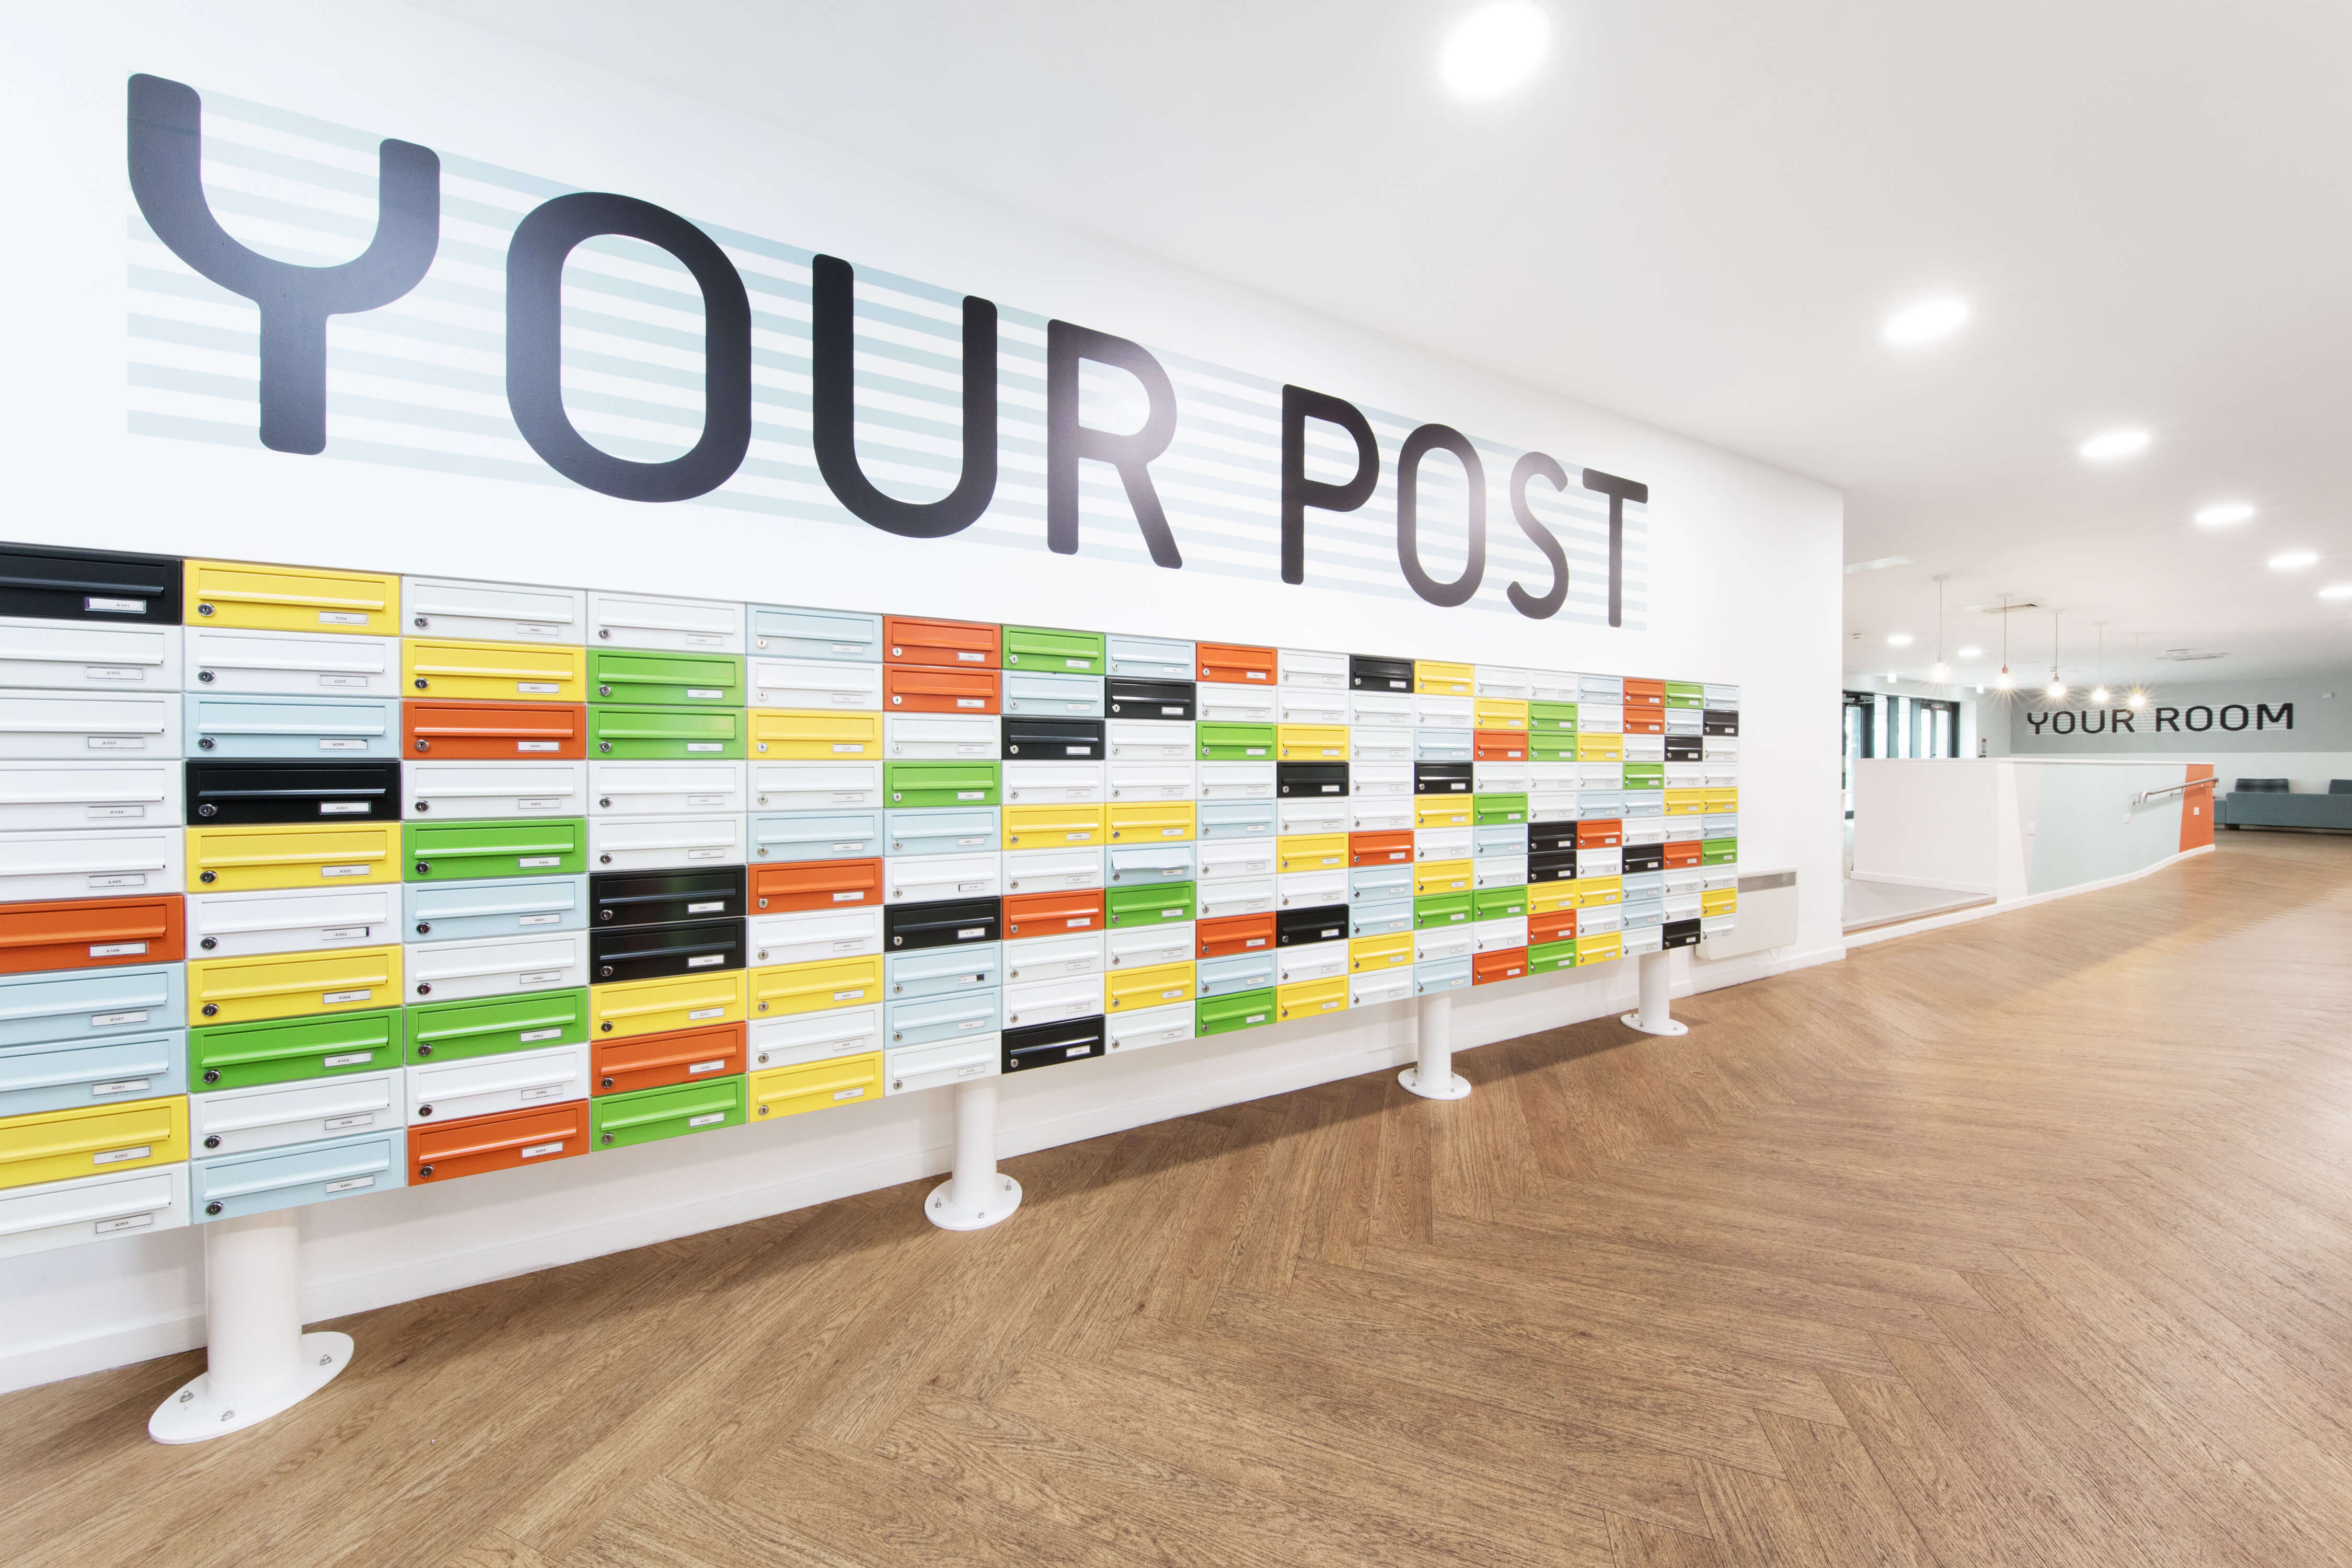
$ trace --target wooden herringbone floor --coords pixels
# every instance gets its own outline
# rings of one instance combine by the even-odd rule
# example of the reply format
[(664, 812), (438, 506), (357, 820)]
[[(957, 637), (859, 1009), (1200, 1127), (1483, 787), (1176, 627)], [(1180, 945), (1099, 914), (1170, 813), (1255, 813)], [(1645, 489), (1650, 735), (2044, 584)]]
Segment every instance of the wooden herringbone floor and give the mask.
[(1654, 1041), (1600, 1021), (1465, 1055), (1468, 1102), (1420, 1103), (1379, 1074), (1011, 1162), (1032, 1197), (1001, 1230), (951, 1237), (920, 1220), (918, 1185), (364, 1315), (353, 1368), (319, 1397), (261, 1429), (191, 1449), (146, 1444), (145, 1415), (197, 1362), (182, 1356), (0, 1399), (0, 1556), (15, 1563), (704, 1568), (742, 1564), (2304, 1564), (2352, 1560), (2352, 841), (2242, 834), (2213, 855), (2123, 888), (1858, 952), (1851, 961), (1688, 1001), (1689, 1037)]

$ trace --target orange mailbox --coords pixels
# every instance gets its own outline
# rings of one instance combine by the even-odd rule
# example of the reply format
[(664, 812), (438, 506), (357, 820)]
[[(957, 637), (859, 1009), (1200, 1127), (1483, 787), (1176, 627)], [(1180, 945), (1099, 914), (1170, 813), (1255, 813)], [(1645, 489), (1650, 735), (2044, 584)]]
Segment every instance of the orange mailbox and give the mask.
[(408, 1129), (408, 1180), (411, 1184), (457, 1178), (584, 1154), (590, 1148), (589, 1101), (572, 1100), (551, 1106), (496, 1113), (435, 1125), (416, 1125)]
[(1580, 849), (1619, 847), (1622, 842), (1622, 819), (1595, 819), (1576, 823), (1575, 847)]
[(1664, 846), (1664, 866), (1670, 868), (1696, 868), (1703, 864), (1703, 844), (1699, 839), (1668, 840)]
[(1274, 648), (1202, 642), (1196, 644), (1195, 668), (1199, 680), (1236, 684), (1260, 684), (1271, 686), (1276, 683), (1276, 654)]
[(1664, 729), (1664, 708), (1638, 709), (1631, 706), (1629, 695), (1629, 704), (1624, 711), (1623, 732), (1629, 734), (1663, 734)]
[(1203, 959), (1272, 950), (1276, 946), (1277, 925), (1276, 914), (1270, 912), (1232, 916), (1198, 921), (1195, 925), (1196, 957)]
[(738, 1022), (658, 1034), (611, 1039), (600, 1038), (592, 1043), (592, 1095), (604, 1095), (663, 1087), (745, 1072), (748, 1025)]
[(1411, 829), (1353, 832), (1349, 837), (1349, 865), (1357, 866), (1410, 863), (1414, 858), (1414, 834)]
[(1474, 757), (1477, 762), (1524, 761), (1528, 755), (1528, 734), (1523, 731), (1486, 730), (1474, 731)]
[(586, 705), (543, 702), (477, 702), (416, 700), (404, 702), (404, 753), (411, 760), (583, 760), (586, 755)]
[(0, 905), (0, 974), (181, 962), (185, 957), (183, 896), (174, 895), (36, 901)]
[(884, 669), (884, 706), (887, 712), (994, 714), (1000, 712), (1001, 672), (992, 668), (953, 669), (932, 666), (906, 665)]
[(1526, 947), (1476, 953), (1473, 958), (1473, 984), (1488, 984), (1520, 976), (1527, 973), (1528, 952)]
[(1046, 892), (1006, 897), (1003, 901), (1003, 935), (1009, 940), (1104, 930), (1104, 891), (1099, 889), (1073, 891)]
[(993, 625), (899, 616), (884, 617), (885, 664), (993, 669), (1001, 665), (1001, 627)]
[[(1572, 908), (1566, 908), (1549, 912), (1530, 914), (1528, 921), (1530, 946), (1538, 946), (1573, 939), (1576, 935), (1576, 910)], [(1519, 949), (1518, 955), (1524, 962), (1525, 952)]]
[(763, 864), (749, 868), (749, 890), (752, 909), (771, 913), (811, 910), (876, 907), (883, 902), (883, 860), (875, 858)]
[(1664, 705), (1664, 680), (1627, 677), (1622, 679), (1623, 704), (1629, 720), (1633, 717), (1636, 710), (1662, 710)]

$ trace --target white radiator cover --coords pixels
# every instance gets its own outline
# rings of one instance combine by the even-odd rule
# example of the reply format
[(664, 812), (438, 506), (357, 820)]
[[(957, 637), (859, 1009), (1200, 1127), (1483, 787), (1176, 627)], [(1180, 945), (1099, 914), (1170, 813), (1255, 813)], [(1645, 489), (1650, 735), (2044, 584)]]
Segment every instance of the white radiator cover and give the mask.
[(1696, 956), (1710, 963), (1795, 944), (1799, 939), (1799, 875), (1794, 868), (1742, 871), (1738, 879), (1737, 923), (1731, 931), (1720, 937), (1706, 937), (1698, 945)]

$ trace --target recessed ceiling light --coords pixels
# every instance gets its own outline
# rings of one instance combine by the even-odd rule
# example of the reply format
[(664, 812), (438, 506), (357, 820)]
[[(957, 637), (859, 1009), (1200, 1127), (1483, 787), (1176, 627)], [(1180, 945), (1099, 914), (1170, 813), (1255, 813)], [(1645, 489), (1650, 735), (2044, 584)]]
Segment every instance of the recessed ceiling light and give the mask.
[(1983, 650), (1979, 647), (1971, 646), (1959, 648), (1957, 653), (1957, 657), (1963, 659), (1969, 659), (1982, 657)]
[(1882, 334), (1886, 342), (1896, 346), (1914, 346), (1949, 335), (1967, 321), (1970, 313), (1969, 303), (1954, 296), (1918, 302), (1897, 310), (1885, 324)]
[(1909, 634), (1898, 633), (1890, 635), (1886, 639), (1888, 646), (1898, 647), (1910, 646), (1915, 638)]
[(2112, 461), (2137, 455), (2149, 447), (2151, 437), (2145, 429), (2119, 428), (2100, 433), (2083, 442), (2078, 451), (2084, 458), (2094, 461)]
[(1530, 0), (1500, 0), (1470, 12), (1456, 23), (1444, 40), (1439, 56), (1439, 75), (1448, 89), (1467, 101), (1486, 101), (1501, 96), (1528, 79), (1542, 63), (1549, 42), (1550, 22), (1546, 13)]
[(2267, 564), (2271, 569), (2283, 572), (2299, 571), (2315, 563), (2318, 558), (2317, 552), (2306, 550), (2285, 551), (2268, 559)]
[(1911, 563), (1911, 558), (1896, 555), (1893, 555), (1864, 561), (1846, 563), (1843, 569), (1847, 575), (1862, 572), (1885, 569)]
[(2338, 600), (2352, 598), (2352, 583), (2332, 584), (2318, 591), (2318, 597), (2326, 600)]
[(2196, 513), (2193, 519), (2198, 525), (2210, 528), (2233, 525), (2249, 520), (2255, 515), (2255, 509), (2251, 503), (2231, 502), (2206, 507)]

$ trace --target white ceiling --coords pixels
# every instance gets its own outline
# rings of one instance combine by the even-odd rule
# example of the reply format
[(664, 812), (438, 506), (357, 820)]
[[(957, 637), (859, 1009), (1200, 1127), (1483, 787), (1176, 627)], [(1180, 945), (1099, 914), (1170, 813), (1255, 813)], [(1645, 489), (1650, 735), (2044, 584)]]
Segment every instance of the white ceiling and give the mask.
[[(1903, 554), (1915, 564), (1848, 576), (1850, 669), (1921, 674), (1934, 656), (1933, 574), (1948, 571), (1953, 605), (2018, 594), (2064, 608), (2068, 675), (2086, 667), (2096, 621), (2116, 648), (2191, 646), (2230, 657), (2177, 671), (2237, 675), (2344, 663), (2352, 650), (2352, 601), (2323, 605), (2313, 590), (2352, 576), (2352, 7), (2274, 1), (2224, 8), (2179, 0), (1980, 0), (1966, 5), (1847, 0), (1552, 0), (1554, 54), (1529, 88), (1475, 109), (1445, 99), (1433, 70), (1437, 42), (1465, 0), (1211, 0), (1153, 5), (1088, 0), (426, 0), (426, 8), (530, 40), (1843, 487), (1851, 561)], [(1896, 353), (1876, 333), (1895, 304), (1948, 290), (1973, 301), (1972, 324), (1943, 347)], [(2098, 468), (2074, 455), (2084, 436), (2126, 423), (2155, 433), (2147, 456)], [(2258, 519), (2219, 536), (2192, 527), (2190, 511), (2225, 498), (2258, 503)], [(2011, 647), (2048, 664), (2047, 616), (2015, 622)], [(2289, 579), (2262, 563), (2290, 545), (2321, 551), (2322, 563)], [(1884, 643), (1897, 629), (1920, 638), (1900, 656)], [(1999, 622), (1968, 618), (1996, 650)]]

